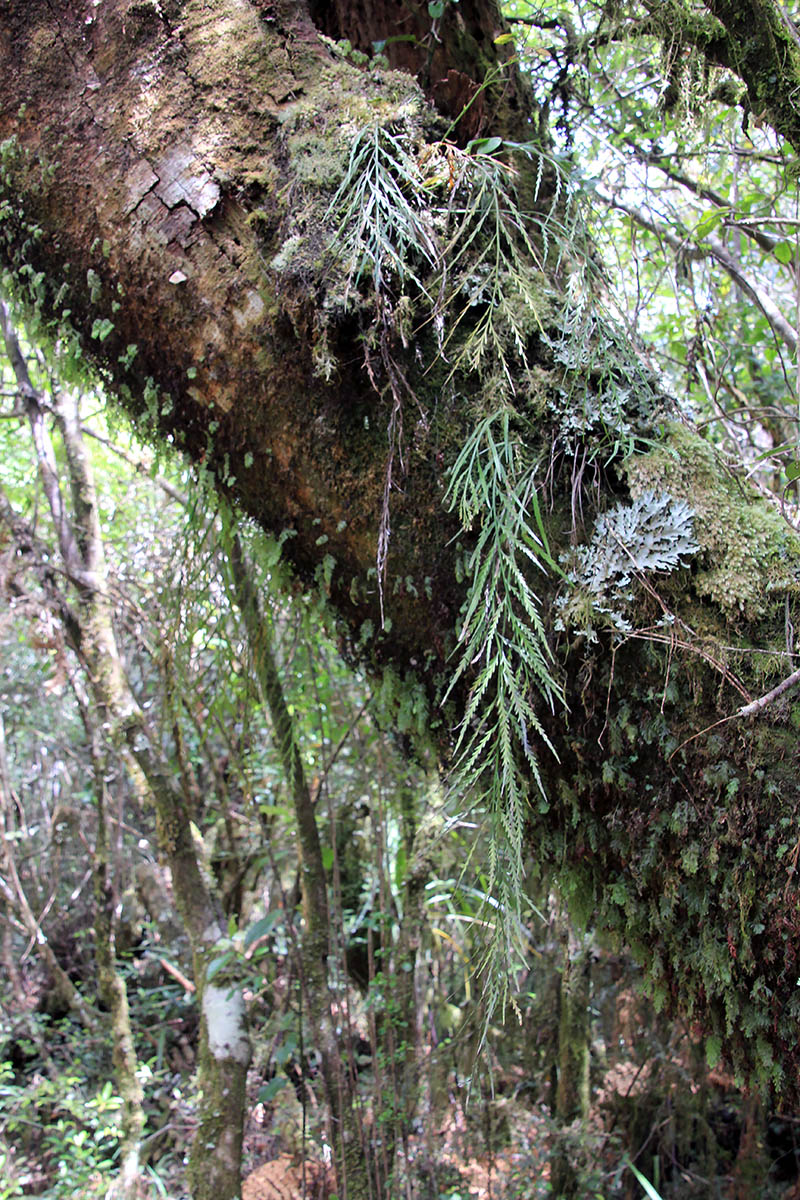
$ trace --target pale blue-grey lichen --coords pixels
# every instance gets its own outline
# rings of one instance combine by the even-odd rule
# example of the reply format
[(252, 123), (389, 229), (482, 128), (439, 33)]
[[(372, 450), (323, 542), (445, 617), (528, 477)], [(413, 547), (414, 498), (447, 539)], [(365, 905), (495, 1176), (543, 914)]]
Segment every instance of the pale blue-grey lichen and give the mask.
[(618, 504), (598, 517), (591, 542), (578, 549), (574, 580), (599, 596), (625, 592), (635, 574), (646, 572), (669, 572), (686, 565), (687, 559), (699, 549), (693, 533), (694, 510), (684, 501), (675, 499), (668, 493), (657, 494), (647, 491), (628, 504)]
[(620, 503), (597, 518), (591, 541), (574, 552), (565, 575), (572, 585), (569, 592), (560, 598), (557, 627), (578, 629), (593, 642), (599, 627), (611, 628), (623, 633), (631, 632), (630, 611), (633, 594), (632, 584), (636, 577), (670, 572), (687, 565), (688, 559), (700, 549), (693, 532), (694, 511), (688, 503), (665, 492), (646, 491), (628, 503)]

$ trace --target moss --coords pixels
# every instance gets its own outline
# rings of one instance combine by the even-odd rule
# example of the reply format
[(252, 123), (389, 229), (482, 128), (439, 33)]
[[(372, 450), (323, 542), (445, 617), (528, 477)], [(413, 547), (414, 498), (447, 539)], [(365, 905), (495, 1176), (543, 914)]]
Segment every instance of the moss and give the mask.
[(670, 424), (663, 443), (644, 454), (632, 456), (624, 465), (632, 495), (637, 497), (645, 491), (666, 492), (689, 503), (695, 511), (694, 535), (701, 547), (698, 569), (694, 572), (694, 586), (699, 595), (712, 599), (726, 614), (742, 613), (752, 619), (764, 614), (777, 591), (800, 595), (800, 540), (776, 510), (721, 462), (715, 450), (694, 432), (679, 423)]
[[(798, 1056), (794, 1028), (798, 970), (794, 947), (800, 912), (790, 867), (797, 836), (796, 734), (789, 701), (772, 709), (769, 720), (719, 722), (720, 709), (734, 711), (739, 701), (711, 662), (652, 644), (635, 651), (633, 641), (622, 641), (614, 657), (600, 655), (569, 700), (574, 729), (559, 747), (558, 824), (545, 815), (535, 832), (539, 857), (558, 865), (563, 890), (577, 908), (616, 943), (631, 946), (645, 967), (648, 992), (657, 1007), (686, 1012), (725, 1054), (727, 1064), (761, 1087), (783, 1087), (794, 1095)], [(746, 655), (736, 664), (746, 687), (752, 688), (765, 668), (786, 672), (785, 661)], [(780, 600), (774, 597), (773, 608), (783, 614)]]

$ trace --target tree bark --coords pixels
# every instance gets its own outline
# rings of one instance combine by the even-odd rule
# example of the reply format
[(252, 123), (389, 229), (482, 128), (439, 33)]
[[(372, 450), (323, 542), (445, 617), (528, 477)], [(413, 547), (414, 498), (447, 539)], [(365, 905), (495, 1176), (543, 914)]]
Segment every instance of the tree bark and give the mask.
[(89, 715), (81, 702), (84, 725), (91, 747), (91, 754), (95, 777), (95, 794), (97, 814), (97, 833), (92, 865), (95, 900), (95, 920), (94, 933), (99, 997), (111, 1017), (112, 1057), (118, 1092), (122, 1099), (120, 1126), (120, 1166), (117, 1178), (107, 1192), (111, 1200), (137, 1200), (142, 1184), (141, 1141), (146, 1119), (143, 1107), (143, 1091), (138, 1072), (139, 1067), (130, 1019), (127, 988), (124, 978), (117, 969), (115, 921), (112, 887), (109, 875), (109, 854), (107, 816), (106, 758), (101, 747), (98, 732), (92, 726)]
[(704, 0), (706, 7), (717, 20), (724, 31), (723, 37), (712, 39), (706, 49), (711, 59), (727, 67), (740, 76), (746, 85), (751, 109), (756, 120), (768, 122), (799, 151), (800, 147), (800, 104), (798, 100), (798, 86), (800, 82), (800, 34), (785, 6), (778, 0)]
[[(0, 109), (0, 255), (34, 331), (96, 366), (141, 425), (182, 446), (242, 508), (275, 534), (296, 572), (323, 588), (341, 619), (344, 647), (375, 671), (393, 670), (400, 714), (411, 709), (446, 758), (478, 665), (472, 662), (443, 707), (469, 584), (462, 567), (477, 538), (443, 503), (447, 474), (498, 390), (532, 462), (537, 459), (552, 554), (569, 559), (597, 511), (655, 495), (689, 503), (694, 513), (692, 567), (664, 575), (633, 570), (624, 624), (603, 623), (584, 587), (531, 567), (546, 634), (556, 646), (569, 715), (532, 700), (558, 762), (542, 740), (537, 756), (546, 800), (533, 789), (525, 834), (540, 864), (558, 866), (569, 902), (635, 948), (658, 1004), (682, 1005), (742, 1071), (793, 1094), (798, 1091), (796, 947), (800, 917), (792, 833), (799, 797), (793, 692), (743, 718), (735, 714), (792, 674), (799, 588), (797, 539), (680, 419), (654, 386), (617, 428), (586, 418), (610, 390), (624, 393), (640, 368), (619, 335), (593, 336), (612, 366), (602, 366), (564, 307), (563, 276), (577, 243), (550, 254), (545, 237), (564, 221), (563, 180), (545, 154), (515, 161), (527, 215), (510, 240), (546, 294), (506, 373), (493, 360), (465, 365), (462, 353), (486, 307), (476, 275), (471, 298), (436, 340), (442, 312), (415, 287), (379, 297), (335, 256), (343, 238), (336, 198), (362, 130), (399, 138), (411, 162), (442, 164), (425, 186), (446, 198), (459, 162), (452, 116), (479, 102), (469, 86), (479, 57), (483, 72), (499, 70), (494, 30), (503, 26), (489, 2), (459, 3), (432, 60), (459, 99), (438, 116), (411, 75), (357, 62), (322, 36), (311, 18), (321, 7), (287, 0), (8, 1), (0, 11), (0, 60), (6, 67)], [(375, 40), (384, 13), (389, 37), (394, 6), (332, 5), (333, 36)], [(498, 109), (499, 135), (522, 143), (546, 134), (519, 100), (525, 89), (506, 66), (509, 102)], [(793, 53), (788, 47), (767, 116), (793, 138), (778, 93), (795, 96)], [(414, 227), (423, 244), (448, 204), (443, 199), (435, 216), (420, 200)], [(732, 4), (708, 3), (741, 47)], [(529, 760), (531, 723), (519, 720), (520, 755)], [(409, 65), (438, 97), (418, 55)], [(414, 25), (414, 36), (430, 49), (437, 36)], [(386, 575), (375, 567), (390, 530)], [(493, 133), (491, 116), (474, 132)]]

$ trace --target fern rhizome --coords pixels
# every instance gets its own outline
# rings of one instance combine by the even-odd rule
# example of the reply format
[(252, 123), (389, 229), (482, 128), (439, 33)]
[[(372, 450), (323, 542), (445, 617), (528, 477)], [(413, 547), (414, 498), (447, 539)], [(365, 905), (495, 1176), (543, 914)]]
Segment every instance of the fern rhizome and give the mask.
[[(553, 711), (565, 701), (537, 594), (536, 576), (562, 575), (549, 550), (539, 499), (548, 463), (539, 462), (530, 447), (537, 445), (527, 398), (516, 393), (531, 378), (530, 348), (536, 338), (558, 352), (551, 331), (576, 326), (575, 290), (585, 292), (593, 269), (570, 180), (562, 164), (540, 147), (483, 137), (463, 149), (445, 140), (421, 145), (414, 128), (374, 126), (361, 130), (353, 140), (345, 173), (326, 215), (335, 232), (331, 247), (339, 273), (346, 273), (342, 304), (367, 313), (366, 367), (377, 393), (389, 399), (388, 454), (376, 560), (382, 617), (390, 531), (390, 501), (394, 467), (402, 457), (403, 403), (418, 400), (392, 349), (424, 329), (432, 361), (421, 365), (429, 372), (436, 367), (447, 385), (479, 397), (475, 424), (450, 469), (444, 504), (457, 515), (471, 548), (465, 565), (469, 584), (460, 623), (448, 696), (456, 685), (467, 690), (464, 714), (456, 731), (451, 790), (461, 811), (472, 805), (485, 814), (489, 837), (487, 926), (494, 931), (487, 959), (497, 969), (487, 971), (487, 1011), (509, 998), (506, 981), (524, 943), (524, 827), (531, 796), (547, 810), (539, 753), (552, 751), (541, 722), (542, 705)], [(568, 353), (552, 354), (574, 378)], [(574, 383), (565, 380), (562, 395), (573, 399)], [(631, 431), (626, 426), (621, 440), (631, 447)], [(692, 546), (690, 529), (683, 549)]]

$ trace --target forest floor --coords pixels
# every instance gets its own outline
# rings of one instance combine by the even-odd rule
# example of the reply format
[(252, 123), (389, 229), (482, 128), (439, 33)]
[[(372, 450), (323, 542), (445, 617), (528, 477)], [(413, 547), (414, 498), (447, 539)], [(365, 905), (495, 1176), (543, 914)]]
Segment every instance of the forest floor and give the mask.
[[(433, 1139), (412, 1138), (409, 1144), (409, 1157), (414, 1163), (420, 1155), (433, 1161), (432, 1165), (444, 1183), (431, 1196), (445, 1195), (453, 1200), (492, 1200), (512, 1194), (512, 1181), (525, 1179), (525, 1200), (535, 1200), (548, 1194), (550, 1137), (548, 1121), (544, 1113), (535, 1108), (530, 1110), (524, 1150), (505, 1146), (494, 1155), (470, 1153), (469, 1143), (475, 1144), (475, 1130), (469, 1130), (461, 1108), (453, 1108), (447, 1116), (437, 1124)], [(303, 1155), (284, 1153), (258, 1166), (243, 1182), (242, 1200), (324, 1200), (334, 1192), (333, 1175), (311, 1152), (310, 1146), (304, 1169)], [(413, 1197), (418, 1194), (413, 1188), (408, 1194)]]

